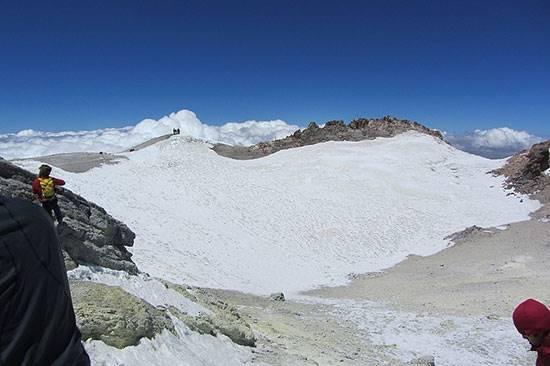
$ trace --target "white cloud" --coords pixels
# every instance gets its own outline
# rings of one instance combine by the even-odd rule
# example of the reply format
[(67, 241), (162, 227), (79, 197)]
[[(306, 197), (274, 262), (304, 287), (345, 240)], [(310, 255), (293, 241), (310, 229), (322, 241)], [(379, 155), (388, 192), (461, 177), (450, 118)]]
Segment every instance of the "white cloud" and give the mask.
[(211, 142), (219, 142), (234, 145), (249, 145), (264, 141), (282, 138), (291, 134), (300, 127), (288, 124), (282, 120), (264, 121), (249, 121), (238, 123), (231, 122), (221, 126), (212, 126), (202, 123), (192, 111), (182, 110), (156, 120), (146, 119), (133, 126), (121, 128), (112, 128), (89, 131), (76, 131), (54, 132), (37, 131), (27, 129), (14, 134), (6, 134), (0, 135), (0, 156), (7, 159), (31, 157), (68, 152), (118, 152), (146, 141), (152, 138), (171, 133), (173, 128), (181, 129), (181, 134)]
[(529, 147), (534, 144), (543, 140), (543, 138), (527, 133), (529, 132), (516, 130), (506, 127), (483, 130), (476, 130), (473, 132), (460, 135), (446, 134), (445, 137), (452, 145), (462, 150), (475, 154), (491, 158), (501, 158), (509, 156)]

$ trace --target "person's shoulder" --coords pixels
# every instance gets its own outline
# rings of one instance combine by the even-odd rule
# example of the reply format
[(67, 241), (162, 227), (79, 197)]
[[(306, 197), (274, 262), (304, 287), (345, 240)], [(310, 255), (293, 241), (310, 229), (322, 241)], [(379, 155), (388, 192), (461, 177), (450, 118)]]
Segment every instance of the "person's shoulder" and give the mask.
[(15, 197), (11, 197), (0, 195), (0, 204), (9, 208), (9, 207), (13, 207), (21, 209), (32, 210), (40, 209), (37, 205), (28, 200), (20, 198)]
[(5, 206), (6, 210), (10, 212), (12, 216), (24, 215), (25, 216), (43, 217), (45, 212), (42, 208), (29, 200), (15, 197), (11, 197), (5, 196), (0, 195), (0, 205)]

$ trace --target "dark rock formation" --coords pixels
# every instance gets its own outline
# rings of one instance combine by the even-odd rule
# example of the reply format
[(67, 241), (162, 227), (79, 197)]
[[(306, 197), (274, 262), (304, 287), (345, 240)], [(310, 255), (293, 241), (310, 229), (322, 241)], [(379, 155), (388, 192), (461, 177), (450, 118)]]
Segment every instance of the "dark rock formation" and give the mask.
[[(90, 264), (118, 270), (123, 270), (133, 274), (137, 273), (138, 269), (131, 259), (131, 255), (125, 247), (132, 246), (135, 235), (126, 225), (108, 215), (104, 209), (86, 200), (67, 189), (59, 188), (58, 195), (59, 204), (65, 216), (65, 224), (59, 227), (59, 235), (67, 268), (71, 269), (80, 264)], [(32, 173), (18, 167), (0, 158), (0, 194), (11, 197), (17, 197), (30, 200), (34, 199), (31, 189), (31, 184), (35, 177)]]
[(286, 300), (285, 297), (284, 293), (280, 292), (276, 293), (274, 293), (270, 295), (270, 300), (275, 301), (284, 302)]
[(532, 195), (543, 203), (550, 202), (550, 176), (544, 173), (549, 169), (550, 163), (550, 140), (533, 145), (529, 150), (523, 151), (511, 157), (503, 167), (492, 172), (492, 173), (506, 176), (507, 188), (513, 188), (522, 193), (528, 194)]
[(286, 149), (305, 146), (328, 141), (359, 141), (367, 139), (373, 139), (377, 137), (392, 137), (407, 131), (416, 131), (430, 135), (443, 140), (442, 134), (438, 131), (430, 129), (416, 122), (405, 120), (401, 120), (388, 116), (378, 119), (359, 119), (351, 121), (348, 126), (342, 121), (337, 120), (327, 122), (323, 128), (319, 127), (315, 122), (311, 122), (305, 130), (298, 130), (293, 134), (283, 139), (267, 142), (262, 142), (255, 145), (246, 147), (242, 146), (231, 146), (222, 144), (218, 144), (213, 147), (213, 150), (220, 155), (236, 159), (252, 159), (266, 156), (281, 150)]

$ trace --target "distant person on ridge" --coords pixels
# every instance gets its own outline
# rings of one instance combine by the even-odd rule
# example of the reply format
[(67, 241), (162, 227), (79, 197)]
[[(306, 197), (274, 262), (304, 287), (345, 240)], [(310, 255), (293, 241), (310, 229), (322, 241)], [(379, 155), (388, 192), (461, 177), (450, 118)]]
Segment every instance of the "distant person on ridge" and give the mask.
[(531, 350), (538, 352), (536, 366), (550, 366), (550, 311), (545, 305), (534, 299), (528, 299), (517, 306), (513, 313), (513, 321), (516, 328), (531, 345)]
[(63, 216), (59, 207), (56, 195), (56, 186), (64, 186), (65, 181), (56, 178), (50, 177), (52, 167), (48, 165), (44, 164), (39, 167), (39, 174), (32, 184), (32, 189), (35, 196), (41, 203), (43, 207), (53, 220), (52, 210), (54, 212), (58, 223), (59, 224), (63, 222)]

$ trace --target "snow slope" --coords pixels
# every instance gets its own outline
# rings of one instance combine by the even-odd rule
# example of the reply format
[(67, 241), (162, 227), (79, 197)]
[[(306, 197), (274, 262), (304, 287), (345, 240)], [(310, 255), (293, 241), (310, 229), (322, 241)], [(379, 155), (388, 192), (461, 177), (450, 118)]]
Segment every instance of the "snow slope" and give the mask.
[(212, 287), (234, 289), (261, 294), (277, 291), (292, 293), (322, 285), (344, 284), (347, 274), (380, 270), (401, 261), (410, 253), (427, 255), (443, 249), (449, 244), (443, 237), (472, 225), (495, 226), (528, 219), (528, 214), (539, 207), (539, 203), (520, 196), (508, 195), (501, 187), (502, 180), (485, 173), (505, 162), (486, 159), (462, 152), (433, 137), (409, 132), (394, 138), (355, 142), (331, 142), (281, 152), (259, 160), (237, 161), (218, 156), (205, 144), (177, 136), (143, 150), (127, 154), (129, 160), (113, 166), (106, 165), (81, 174), (56, 172), (68, 181), (67, 187), (102, 206), (137, 233), (135, 245), (131, 250), (138, 267), (152, 275), (180, 283)]

